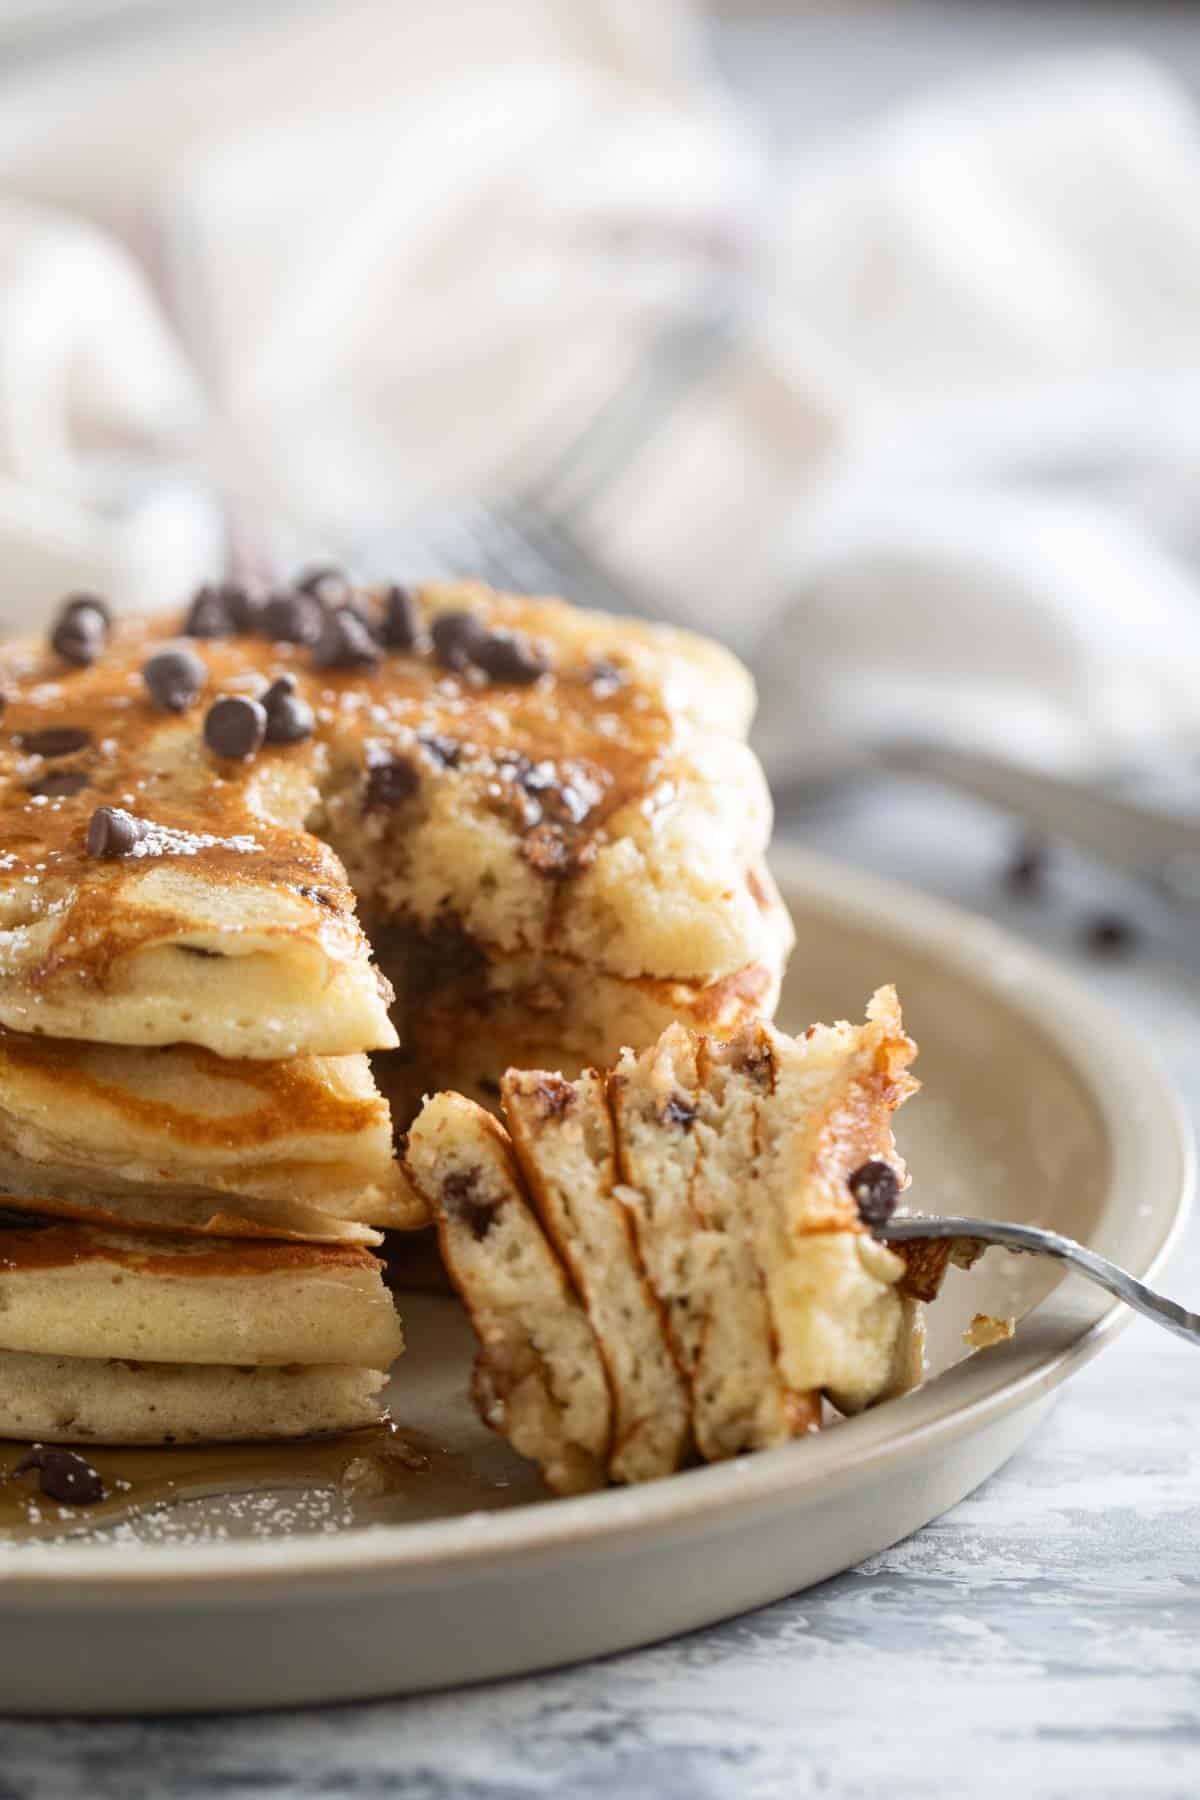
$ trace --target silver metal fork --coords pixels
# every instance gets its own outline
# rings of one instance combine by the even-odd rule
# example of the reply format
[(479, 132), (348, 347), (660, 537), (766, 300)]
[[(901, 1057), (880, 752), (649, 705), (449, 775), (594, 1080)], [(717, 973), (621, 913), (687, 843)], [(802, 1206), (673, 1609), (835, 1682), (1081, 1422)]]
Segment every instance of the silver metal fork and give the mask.
[(623, 382), (571, 438), (548, 471), (509, 496), (493, 499), (463, 499), (372, 536), (356, 548), (355, 561), (367, 571), (394, 578), (477, 577), (496, 587), (517, 592), (566, 595), (581, 604), (615, 612), (664, 612), (661, 596), (650, 602), (610, 575), (577, 535), (577, 524), (627, 468), (633, 454), (656, 436), (686, 397), (729, 358), (742, 332), (742, 312), (734, 284), (720, 281), (704, 295), (688, 319), (663, 327), (634, 361)]
[(1049, 1230), (1029, 1225), (961, 1217), (936, 1217), (924, 1215), (901, 1215), (875, 1231), (884, 1242), (899, 1243), (927, 1239), (957, 1239), (976, 1245), (1001, 1247), (1014, 1252), (1045, 1255), (1065, 1263), (1161, 1327), (1194, 1345), (1200, 1345), (1200, 1317), (1161, 1295), (1107, 1259), (1075, 1241)]

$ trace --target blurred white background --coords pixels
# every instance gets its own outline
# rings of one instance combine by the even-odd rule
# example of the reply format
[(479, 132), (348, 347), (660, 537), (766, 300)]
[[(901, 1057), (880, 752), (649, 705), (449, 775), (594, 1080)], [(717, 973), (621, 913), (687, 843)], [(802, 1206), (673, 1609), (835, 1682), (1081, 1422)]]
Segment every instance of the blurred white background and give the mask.
[[(1193, 90), (1200, 65), (1200, 24), (1194, 7), (878, 3), (694, 7), (685, 0), (341, 0), (248, 4), (64, 3), (0, 6), (0, 619), (9, 628), (36, 622), (69, 587), (99, 587), (123, 603), (170, 605), (230, 557), (273, 574), (315, 549), (412, 576), (433, 572), (423, 521), (469, 501), (552, 496), (575, 545), (600, 564), (622, 601), (715, 630), (752, 660), (765, 692), (761, 743), (781, 784), (853, 767), (863, 734), (937, 733), (1045, 764), (1093, 771), (1158, 758), (1198, 741), (1200, 634), (1194, 572), (1200, 449), (1200, 146)], [(634, 392), (617, 456), (583, 495), (559, 492), (563, 453), (612, 398)], [(725, 322), (718, 351), (690, 365), (671, 348), (714, 312)]]

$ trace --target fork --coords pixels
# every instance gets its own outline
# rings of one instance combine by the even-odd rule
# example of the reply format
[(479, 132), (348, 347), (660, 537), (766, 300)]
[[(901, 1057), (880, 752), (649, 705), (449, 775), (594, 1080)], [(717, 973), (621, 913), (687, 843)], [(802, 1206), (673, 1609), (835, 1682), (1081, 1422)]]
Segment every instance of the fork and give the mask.
[(1001, 1247), (1013, 1252), (1045, 1255), (1065, 1263), (1156, 1324), (1194, 1345), (1200, 1345), (1200, 1317), (1160, 1294), (1107, 1259), (1070, 1238), (1032, 1225), (958, 1217), (939, 1217), (915, 1214), (898, 1216), (874, 1230), (877, 1236), (889, 1244), (936, 1239), (962, 1240), (972, 1246)]

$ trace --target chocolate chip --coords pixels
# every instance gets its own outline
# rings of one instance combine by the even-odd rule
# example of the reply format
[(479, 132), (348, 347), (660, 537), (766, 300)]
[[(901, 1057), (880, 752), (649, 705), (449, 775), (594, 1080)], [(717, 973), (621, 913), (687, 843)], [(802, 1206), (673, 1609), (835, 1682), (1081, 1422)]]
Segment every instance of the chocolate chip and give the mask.
[(274, 681), (260, 698), (266, 714), (266, 742), (274, 744), (292, 744), (303, 741), (311, 736), (315, 728), (315, 717), (311, 706), (295, 692), (295, 678), (289, 674)]
[(380, 651), (362, 615), (354, 608), (344, 605), (326, 613), (313, 653), (317, 666), (331, 669), (365, 667), (378, 661)]
[(1022, 898), (1037, 896), (1043, 890), (1049, 862), (1049, 855), (1046, 845), (1039, 839), (1026, 837), (1020, 840), (1004, 873), (1004, 883), (1011, 893)]
[(239, 582), (229, 582), (221, 585), (220, 592), (236, 633), (248, 635), (257, 631), (261, 625), (265, 597), (258, 589)]
[(411, 651), (417, 643), (420, 633), (420, 617), (414, 597), (409, 590), (394, 584), (387, 591), (384, 597), (381, 631), (382, 641), (386, 647), (401, 651)]
[(51, 727), (38, 731), (20, 734), (16, 741), (24, 751), (50, 759), (71, 755), (87, 747), (92, 742), (91, 733), (82, 727)]
[(94, 858), (107, 860), (120, 858), (130, 854), (147, 832), (146, 823), (123, 809), (102, 805), (96, 809), (89, 822), (86, 841), (88, 854)]
[(87, 1505), (96, 1503), (105, 1498), (105, 1488), (99, 1472), (80, 1454), (61, 1447), (35, 1444), (15, 1466), (12, 1472), (15, 1477), (31, 1471), (38, 1471), (40, 1492), (45, 1497), (66, 1505)]
[(469, 652), (470, 658), (492, 681), (513, 685), (530, 685), (549, 670), (545, 656), (519, 633), (498, 629), (485, 633)]
[(198, 589), (190, 604), (183, 623), (182, 635), (193, 638), (214, 639), (233, 635), (236, 629), (235, 619), (224, 587), (206, 585)]
[(1102, 913), (1095, 916), (1085, 927), (1083, 937), (1084, 948), (1096, 956), (1115, 959), (1128, 955), (1137, 947), (1140, 935), (1135, 925), (1121, 915), (1110, 913)]
[(444, 667), (456, 670), (464, 669), (474, 661), (476, 652), (488, 635), (483, 624), (476, 614), (463, 610), (455, 610), (438, 614), (431, 623), (431, 635), (435, 654)]
[(150, 657), (142, 668), (143, 677), (152, 700), (160, 709), (173, 713), (182, 713), (197, 699), (207, 680), (207, 669), (202, 660), (187, 647), (166, 647)]
[(690, 1131), (697, 1115), (696, 1108), (679, 1094), (672, 1094), (661, 1109), (664, 1122), (678, 1127), (685, 1131)]
[(353, 587), (345, 572), (333, 565), (316, 565), (302, 573), (293, 583), (294, 590), (311, 596), (324, 606), (335, 607), (350, 602), (353, 597)]
[(306, 645), (314, 644), (321, 632), (322, 614), (319, 603), (311, 594), (289, 591), (271, 595), (262, 606), (260, 625), (263, 634), (272, 641)]
[(434, 764), (442, 769), (456, 767), (461, 759), (463, 747), (458, 741), (442, 734), (432, 733), (420, 733), (418, 737), (418, 742)]
[(88, 595), (77, 595), (67, 599), (61, 608), (50, 634), (51, 646), (64, 661), (79, 667), (89, 666), (96, 661), (106, 645), (111, 623), (109, 608), (101, 599)]
[(267, 713), (262, 703), (242, 696), (224, 696), (209, 708), (204, 721), (204, 738), (210, 749), (220, 757), (233, 760), (247, 760), (258, 751), (265, 739), (267, 726)]
[(854, 1200), (862, 1223), (869, 1228), (879, 1228), (886, 1224), (895, 1211), (900, 1191), (898, 1178), (893, 1168), (883, 1160), (873, 1159), (864, 1163), (849, 1176), (847, 1185)]
[(499, 1203), (479, 1194), (480, 1171), (476, 1168), (452, 1173), (443, 1178), (441, 1193), (444, 1207), (449, 1217), (467, 1227), (476, 1241), (481, 1242), (488, 1234), (494, 1222)]
[(391, 809), (399, 806), (417, 791), (420, 781), (419, 773), (413, 763), (404, 757), (393, 757), (386, 761), (377, 762), (369, 769), (364, 803), (367, 809)]
[(25, 791), (33, 797), (56, 798), (71, 797), (89, 786), (89, 777), (84, 771), (73, 769), (60, 769), (50, 771), (28, 784)]

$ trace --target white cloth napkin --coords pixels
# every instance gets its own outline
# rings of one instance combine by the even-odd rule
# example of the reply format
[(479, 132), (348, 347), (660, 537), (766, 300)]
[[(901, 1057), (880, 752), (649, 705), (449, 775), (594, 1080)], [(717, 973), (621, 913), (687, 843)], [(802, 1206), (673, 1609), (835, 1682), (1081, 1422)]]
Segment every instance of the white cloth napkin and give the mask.
[(434, 9), (345, 0), (206, 20), (185, 8), (172, 30), (7, 81), (0, 113), (0, 623), (32, 624), (70, 587), (98, 586), (128, 604), (170, 603), (221, 562), (228, 503), (337, 547), (452, 495), (537, 480), (669, 321), (686, 319), (719, 278), (736, 294), (742, 328), (730, 355), (676, 406), (575, 526), (618, 575), (669, 615), (718, 632), (751, 658), (765, 690), (761, 742), (778, 777), (826, 773), (883, 733), (950, 734), (1041, 761), (1087, 766), (1193, 735), (1200, 720), (1200, 612), (1189, 566), (1200, 454), (1200, 140), (1191, 106), (1166, 73), (1118, 52), (1027, 68), (924, 98), (779, 170), (703, 64), (689, 7), (627, 0), (444, 0)]

